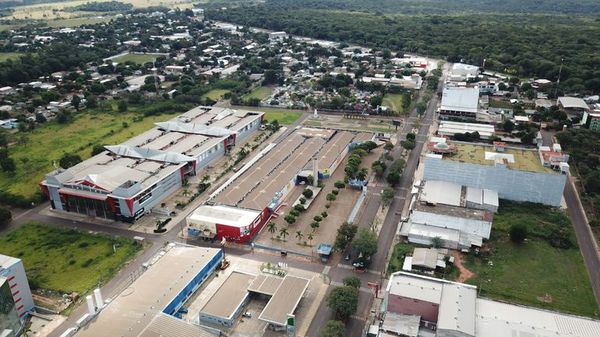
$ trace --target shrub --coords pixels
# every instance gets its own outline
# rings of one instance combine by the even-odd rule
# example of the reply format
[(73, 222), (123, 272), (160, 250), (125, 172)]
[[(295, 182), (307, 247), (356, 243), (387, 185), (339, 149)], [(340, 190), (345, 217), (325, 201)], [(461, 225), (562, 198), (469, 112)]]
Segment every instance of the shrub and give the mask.
[(335, 188), (341, 189), (345, 188), (345, 183), (342, 181), (339, 180), (334, 183)]
[(337, 196), (339, 194), (339, 190), (332, 190), (332, 192), (331, 193)]
[(296, 217), (291, 214), (287, 214), (284, 218), (284, 219), (288, 224), (292, 224), (296, 221)]
[(336, 200), (336, 196), (337, 195), (330, 193), (326, 196), (327, 201), (332, 201)]
[(317, 215), (313, 217), (313, 219), (315, 222), (319, 222), (323, 220), (323, 218), (319, 215)]
[(328, 214), (326, 211), (323, 211), (321, 214), (322, 217), (325, 218), (329, 215)]
[(300, 204), (304, 205), (306, 202), (307, 201), (306, 198), (302, 197), (299, 199)]
[(299, 211), (297, 212), (301, 212), (305, 211), (305, 207), (301, 204), (298, 204), (294, 206), (294, 210)]
[(526, 239), (527, 235), (527, 228), (525, 225), (521, 224), (515, 224), (510, 227), (509, 233), (511, 241), (515, 242), (516, 243), (521, 243)]
[(307, 199), (311, 199), (313, 195), (313, 191), (312, 190), (307, 188), (308, 189), (305, 189), (302, 193), (303, 196)]
[(320, 223), (315, 221), (316, 222), (312, 222), (310, 225), (310, 227), (314, 230), (315, 230), (320, 227)]
[(298, 210), (294, 209), (293, 209), (289, 211), (289, 214), (295, 217), (297, 217), (301, 214), (300, 213)]

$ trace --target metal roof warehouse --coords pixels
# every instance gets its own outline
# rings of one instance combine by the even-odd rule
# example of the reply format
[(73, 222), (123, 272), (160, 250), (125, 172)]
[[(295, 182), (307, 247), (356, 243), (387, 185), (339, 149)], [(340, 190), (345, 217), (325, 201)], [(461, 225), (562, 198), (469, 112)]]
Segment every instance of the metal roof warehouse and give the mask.
[[(208, 204), (197, 208), (187, 220), (188, 234), (194, 237), (225, 238), (231, 241), (245, 242), (255, 235), (283, 201), (286, 196), (296, 185), (298, 176), (301, 172), (312, 166), (311, 160), (316, 158), (320, 180), (329, 177), (346, 155), (352, 143), (359, 143), (372, 139), (373, 134), (302, 127), (295, 130), (276, 144), (270, 144), (246, 164), (210, 196)], [(242, 219), (239, 215), (241, 212), (249, 216)]]
[(215, 107), (197, 107), (167, 122), (156, 123), (156, 127), (128, 140), (120, 145), (105, 146), (104, 151), (68, 169), (62, 169), (49, 173), (41, 184), (43, 190), (48, 196), (54, 209), (121, 221), (132, 222), (146, 213), (166, 197), (180, 188), (185, 176), (194, 175), (212, 161), (222, 156), (233, 146), (259, 129), (264, 113)]
[[(77, 337), (104, 337), (109, 336), (132, 337), (148, 337), (155, 336), (170, 337), (209, 336), (208, 331), (204, 336), (202, 327), (194, 327), (183, 321), (172, 316), (193, 293), (210, 275), (222, 260), (223, 254), (220, 249), (194, 247), (192, 246), (171, 244), (166, 247), (164, 252), (159, 254), (151, 261), (148, 269), (134, 282), (113, 299), (89, 324), (78, 331)], [(158, 325), (162, 322), (178, 328), (157, 333)], [(193, 327), (196, 334), (179, 334), (180, 331), (189, 331), (189, 327)]]

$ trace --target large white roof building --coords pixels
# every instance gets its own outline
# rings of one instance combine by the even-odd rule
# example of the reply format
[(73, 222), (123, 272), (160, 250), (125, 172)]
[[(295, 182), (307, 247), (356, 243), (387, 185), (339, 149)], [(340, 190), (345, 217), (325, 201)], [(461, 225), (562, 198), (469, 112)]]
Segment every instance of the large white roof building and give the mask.
[(443, 119), (452, 118), (467, 119), (472, 120), (476, 119), (477, 114), (479, 110), (479, 89), (476, 87), (461, 87), (447, 86), (443, 89), (440, 111), (440, 117)]
[[(419, 336), (429, 335), (439, 337), (454, 336), (475, 337), (600, 337), (600, 321), (587, 318), (519, 305), (511, 304), (477, 297), (477, 287), (470, 285), (403, 272), (392, 273), (383, 302), (386, 308), (386, 316), (391, 314), (395, 322), (406, 322), (412, 329), (415, 325), (401, 317), (406, 316), (411, 317), (418, 316), (423, 323), (419, 329)], [(407, 330), (398, 325), (397, 330)]]

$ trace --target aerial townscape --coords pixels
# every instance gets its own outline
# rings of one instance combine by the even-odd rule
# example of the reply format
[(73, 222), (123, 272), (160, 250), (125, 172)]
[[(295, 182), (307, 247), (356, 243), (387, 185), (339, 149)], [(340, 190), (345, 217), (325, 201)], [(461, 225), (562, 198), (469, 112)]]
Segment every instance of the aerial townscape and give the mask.
[(502, 337), (600, 337), (600, 3), (596, 0), (114, 0), (0, 0), (0, 337)]

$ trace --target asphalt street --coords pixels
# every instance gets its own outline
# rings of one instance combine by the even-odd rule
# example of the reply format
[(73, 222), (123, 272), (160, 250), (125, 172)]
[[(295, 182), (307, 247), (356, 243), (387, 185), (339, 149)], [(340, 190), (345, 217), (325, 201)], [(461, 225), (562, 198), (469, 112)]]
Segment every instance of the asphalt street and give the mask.
[(590, 228), (582, 206), (576, 190), (570, 177), (568, 177), (564, 192), (565, 201), (566, 201), (569, 215), (573, 224), (577, 240), (587, 268), (597, 305), (600, 306), (600, 258), (598, 248)]
[[(399, 184), (395, 187), (396, 195), (390, 205), (385, 219), (378, 237), (378, 250), (371, 260), (371, 264), (367, 273), (358, 273), (349, 269), (349, 262), (344, 262), (331, 268), (330, 273), (333, 280), (343, 279), (347, 275), (354, 275), (359, 277), (363, 286), (370, 282), (376, 282), (381, 285), (385, 276), (385, 267), (388, 253), (393, 243), (397, 230), (398, 225), (405, 202), (410, 196), (412, 182), (424, 144), (428, 137), (429, 129), (432, 123), (439, 100), (438, 95), (434, 95), (428, 104), (427, 109), (423, 117), (419, 122), (420, 125), (415, 148), (410, 152)], [(359, 295), (359, 303), (357, 313), (346, 322), (346, 337), (361, 337), (366, 324), (370, 324), (368, 318), (374, 298), (373, 293), (361, 291)], [(379, 186), (370, 192), (370, 196), (359, 218), (358, 227), (369, 228), (380, 206), (381, 200), (379, 194), (383, 187)], [(318, 336), (320, 328), (329, 320), (333, 318), (333, 314), (327, 306), (327, 302), (323, 300), (308, 330), (308, 336)], [(403, 140), (412, 129), (414, 124), (418, 119), (415, 109), (398, 134), (398, 140)], [(394, 159), (399, 159), (402, 150), (398, 145), (393, 154)], [(444, 79), (440, 79), (439, 87), (441, 88)], [(328, 293), (333, 289), (333, 285), (329, 287)]]

